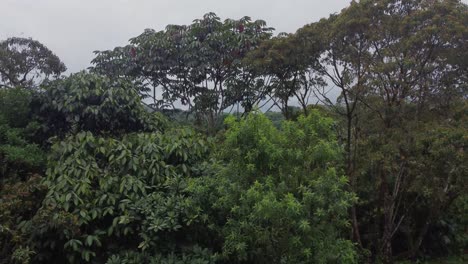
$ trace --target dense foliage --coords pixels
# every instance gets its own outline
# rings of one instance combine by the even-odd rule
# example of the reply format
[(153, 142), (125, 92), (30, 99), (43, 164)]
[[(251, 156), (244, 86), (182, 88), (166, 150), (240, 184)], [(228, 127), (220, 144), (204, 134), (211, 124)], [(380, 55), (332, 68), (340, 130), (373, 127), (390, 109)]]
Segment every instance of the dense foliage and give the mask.
[(341, 158), (341, 150), (332, 131), (333, 120), (321, 117), (316, 111), (305, 117), (300, 117), (297, 122), (285, 122), (280, 131), (262, 114), (253, 113), (239, 122), (232, 117), (226, 120), (228, 127), (223, 144), (220, 149), (221, 167), (219, 174), (213, 177), (199, 179), (207, 189), (203, 189), (202, 196), (205, 200), (210, 197), (204, 204), (211, 205), (205, 210), (215, 210), (211, 214), (215, 220), (221, 220), (221, 233), (224, 238), (223, 254), (229, 256), (235, 260), (251, 263), (320, 263), (339, 262), (353, 263), (356, 259), (354, 248), (350, 241), (342, 238), (348, 224), (347, 217), (347, 209), (355, 200), (354, 195), (346, 190), (347, 179), (337, 167)]
[(467, 113), (467, 65), (468, 7), (457, 0), (355, 0), (341, 12), (302, 27), (295, 33), (274, 35), (264, 21), (244, 17), (238, 20), (223, 20), (211, 12), (189, 25), (170, 25), (162, 31), (146, 30), (123, 47), (97, 52), (91, 69), (60, 77), (66, 69), (60, 59), (39, 42), (31, 39), (13, 38), (0, 42), (0, 263), (391, 263), (402, 261), (466, 262), (468, 206)]
[(114, 79), (95, 74), (80, 72), (67, 78), (54, 81), (45, 86), (41, 98), (40, 116), (43, 122), (48, 133), (55, 136), (70, 133), (78, 133), (82, 131), (88, 131), (99, 134), (112, 134), (116, 135), (129, 132), (150, 131), (155, 131), (163, 129), (165, 125), (163, 121), (158, 115), (150, 114), (142, 103), (135, 86), (126, 80)]

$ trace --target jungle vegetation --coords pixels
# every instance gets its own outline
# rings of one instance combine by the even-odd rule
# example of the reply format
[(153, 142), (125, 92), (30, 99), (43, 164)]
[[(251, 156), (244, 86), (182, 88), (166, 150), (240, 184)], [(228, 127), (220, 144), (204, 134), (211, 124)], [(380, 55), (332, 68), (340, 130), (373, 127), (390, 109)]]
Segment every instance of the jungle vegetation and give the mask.
[(161, 31), (147, 29), (123, 46), (96, 52), (90, 68), (66, 76), (66, 66), (53, 52), (37, 40), (15, 37), (0, 41), (0, 263), (339, 263), (386, 263), (403, 262), (466, 263), (468, 243), (468, 129), (468, 6), (458, 0), (363, 0), (353, 2), (341, 12), (303, 26), (294, 33), (275, 35), (265, 21), (246, 18), (224, 20), (211, 12), (187, 25), (169, 25)]

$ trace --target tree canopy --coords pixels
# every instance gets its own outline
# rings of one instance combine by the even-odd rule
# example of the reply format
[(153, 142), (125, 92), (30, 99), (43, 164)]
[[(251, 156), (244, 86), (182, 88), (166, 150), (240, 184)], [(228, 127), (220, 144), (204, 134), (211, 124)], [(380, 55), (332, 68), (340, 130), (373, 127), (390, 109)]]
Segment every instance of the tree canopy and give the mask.
[(467, 66), (468, 6), (458, 0), (356, 0), (340, 12), (303, 26), (295, 32), (275, 34), (265, 21), (246, 18), (221, 20), (215, 13), (209, 13), (187, 25), (169, 25), (161, 31), (147, 29), (123, 46), (95, 53), (91, 68), (64, 76), (65, 66), (47, 47), (32, 39), (11, 38), (0, 43), (0, 263), (392, 263), (466, 263), (468, 199), (467, 134)]
[(57, 77), (62, 73), (66, 71), (66, 67), (56, 55), (40, 42), (35, 40), (26, 38), (13, 37), (0, 42), (0, 87), (13, 87), (20, 86), (28, 88), (37, 86), (40, 82), (49, 77)]

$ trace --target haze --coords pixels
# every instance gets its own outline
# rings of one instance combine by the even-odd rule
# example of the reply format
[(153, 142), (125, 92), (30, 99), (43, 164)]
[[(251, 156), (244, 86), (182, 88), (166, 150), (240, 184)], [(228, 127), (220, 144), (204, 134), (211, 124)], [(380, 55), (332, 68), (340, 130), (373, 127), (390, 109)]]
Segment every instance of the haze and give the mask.
[(30, 37), (43, 43), (59, 56), (68, 68), (68, 73), (75, 72), (88, 67), (93, 56), (93, 51), (111, 49), (117, 46), (125, 45), (129, 39), (142, 33), (145, 28), (162, 29), (169, 24), (186, 24), (208, 12), (214, 12), (223, 19), (228, 18), (238, 19), (243, 16), (249, 16), (253, 19), (262, 19), (276, 29), (276, 33), (283, 32), (294, 32), (303, 25), (316, 21), (333, 13), (338, 12), (349, 4), (350, 0), (292, 0), (288, 1), (272, 0), (240, 0), (236, 1), (202, 0), (193, 1), (189, 0), (82, 0), (78, 1), (58, 0), (0, 0), (0, 40), (13, 36)]

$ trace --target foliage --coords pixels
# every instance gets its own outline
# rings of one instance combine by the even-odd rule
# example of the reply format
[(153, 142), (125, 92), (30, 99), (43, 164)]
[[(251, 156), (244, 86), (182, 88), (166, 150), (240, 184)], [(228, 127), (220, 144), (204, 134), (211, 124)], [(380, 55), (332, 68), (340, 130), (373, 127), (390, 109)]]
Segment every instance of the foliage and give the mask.
[[(325, 92), (318, 92), (322, 101), (335, 111), (340, 118), (346, 157), (346, 173), (351, 182), (351, 186), (361, 199), (361, 204), (351, 209), (354, 240), (386, 263), (390, 263), (394, 255), (417, 257), (419, 251), (436, 252), (429, 249), (431, 243), (422, 243), (441, 219), (442, 209), (450, 206), (455, 198), (467, 189), (463, 183), (466, 169), (463, 165), (465, 158), (465, 143), (461, 134), (463, 121), (456, 117), (466, 95), (465, 79), (467, 72), (460, 60), (453, 60), (453, 54), (464, 54), (466, 34), (466, 6), (459, 1), (377, 1), (354, 2), (340, 13), (306, 26), (298, 31), (297, 37), (304, 40), (318, 39), (322, 55), (315, 62), (321, 65), (321, 73), (341, 91), (336, 105)], [(311, 41), (310, 54), (316, 54), (317, 43)]]
[(93, 61), (94, 66), (93, 71), (113, 76), (122, 76), (135, 80), (142, 92), (153, 99), (153, 106), (158, 109), (172, 107), (177, 102), (187, 107), (201, 118), (206, 121), (209, 127), (213, 127), (224, 110), (243, 100), (247, 96), (242, 93), (252, 93), (244, 88), (251, 87), (240, 85), (253, 81), (252, 72), (245, 68), (242, 59), (248, 51), (254, 49), (261, 40), (268, 38), (271, 34), (272, 29), (267, 27), (265, 22), (261, 20), (253, 21), (248, 16), (237, 20), (228, 19), (223, 22), (213, 13), (209, 13), (189, 25), (169, 25), (165, 30), (157, 32), (149, 29), (142, 34), (130, 40), (130, 45), (110, 51), (97, 52), (97, 56)]
[[(275, 37), (265, 21), (248, 18), (222, 20), (212, 12), (188, 25), (169, 25), (162, 31), (146, 30), (123, 47), (97, 52), (90, 70), (60, 77), (66, 68), (48, 48), (33, 39), (11, 38), (0, 43), (0, 263), (362, 263), (392, 263), (397, 260), (417, 262), (464, 262), (467, 245), (467, 101), (467, 65), (468, 7), (459, 0), (356, 0), (340, 12), (305, 26), (292, 34), (281, 33)], [(282, 113), (258, 113), (266, 105), (279, 108)], [(317, 105), (308, 105), (312, 95), (318, 100)]]
[(30, 121), (30, 104), (32, 100), (32, 92), (19, 88), (13, 88), (9, 89), (0, 89), (0, 118), (3, 124), (7, 124), (12, 127), (16, 128), (23, 127), (23, 128), (27, 126), (28, 121)]
[(201, 203), (213, 208), (210, 216), (220, 227), (220, 231), (224, 241), (222, 251), (225, 258), (243, 263), (317, 263), (340, 262), (352, 263), (357, 259), (351, 241), (339, 238), (348, 225), (346, 218), (347, 210), (355, 200), (355, 195), (346, 191), (347, 180), (335, 167), (340, 158), (341, 151), (332, 132), (332, 120), (321, 116), (314, 110), (309, 117), (300, 117), (297, 122), (284, 122), (282, 130), (277, 130), (263, 114), (253, 113), (238, 122), (232, 117), (225, 121), (229, 127), (225, 134), (226, 138), (220, 149), (220, 154), (225, 163), (215, 177), (200, 178), (196, 190), (201, 198)]
[[(187, 179), (198, 175), (197, 164), (206, 156), (207, 146), (193, 133), (187, 130), (177, 130), (162, 134), (128, 134), (119, 139), (106, 138), (94, 135), (89, 132), (81, 132), (55, 144), (52, 148), (45, 184), (49, 189), (40, 212), (28, 225), (35, 241), (41, 241), (32, 245), (34, 251), (39, 253), (34, 257), (35, 261), (47, 261), (47, 257), (54, 256), (54, 248), (63, 248), (63, 257), (55, 260), (73, 262), (103, 262), (113, 254), (117, 254), (122, 250), (167, 253), (180, 251), (182, 245), (190, 246), (196, 233), (188, 233), (184, 240), (184, 234), (187, 229), (195, 228), (199, 220), (200, 209), (193, 203), (186, 189)], [(51, 219), (62, 219), (66, 221), (58, 226)], [(44, 213), (50, 215), (44, 219), (40, 216)]]
[(25, 243), (27, 236), (21, 229), (20, 223), (30, 220), (35, 214), (40, 207), (40, 203), (45, 195), (46, 191), (45, 187), (41, 183), (41, 177), (36, 174), (30, 177), (25, 181), (19, 181), (12, 183), (6, 183), (1, 187), (0, 192), (0, 263), (25, 263), (31, 263), (31, 256), (37, 252), (31, 251)]
[(453, 264), (461, 264), (466, 262), (468, 257), (466, 255), (457, 256), (457, 255), (444, 258), (435, 258), (430, 260), (424, 261), (420, 261), (414, 262), (406, 261), (396, 262), (399, 264), (407, 264), (411, 263), (426, 264), (436, 264), (440, 263)]
[(266, 94), (276, 107), (278, 107), (287, 119), (291, 118), (293, 114), (291, 110), (290, 99), (294, 97), (301, 107), (304, 114), (307, 114), (307, 106), (313, 94), (314, 90), (321, 88), (326, 85), (319, 71), (320, 68), (318, 63), (314, 63), (320, 55), (319, 49), (313, 47), (316, 40), (309, 40), (304, 46), (304, 41), (293, 34), (282, 34), (271, 39), (262, 42), (258, 48), (249, 52), (245, 59), (246, 62), (268, 81), (262, 83)]
[(37, 86), (39, 80), (47, 79), (49, 76), (56, 77), (67, 70), (65, 66), (56, 55), (40, 42), (29, 38), (24, 38), (14, 37), (0, 42), (0, 88), (5, 87), (13, 87), (20, 86), (29, 88)]
[(20, 174), (25, 171), (38, 171), (44, 164), (44, 153), (38, 145), (31, 143), (24, 139), (21, 129), (17, 129), (11, 128), (5, 125), (0, 125), (0, 137), (2, 140), (0, 147), (1, 173), (2, 178), (9, 176), (14, 176)]
[(216, 263), (217, 258), (216, 255), (211, 254), (208, 250), (199, 248), (200, 247), (195, 247), (189, 252), (185, 252), (179, 255), (171, 254), (167, 256), (163, 256), (159, 254), (155, 256), (153, 256), (143, 253), (144, 254), (132, 252), (116, 255), (111, 256), (105, 264), (135, 264), (139, 263), (164, 264), (205, 264)]
[(18, 88), (0, 89), (0, 175), (3, 182), (5, 177), (24, 176), (24, 172), (38, 172), (45, 162), (44, 153), (39, 146), (31, 142), (38, 128), (38, 124), (32, 121), (31, 110), (30, 106), (33, 95), (28, 91)]
[(38, 128), (37, 123), (32, 121), (31, 104), (33, 94), (29, 91), (17, 88), (0, 89), (0, 263), (30, 263), (30, 258), (33, 253), (24, 243), (26, 237), (20, 228), (19, 224), (32, 218), (38, 209), (45, 193), (45, 189), (40, 183), (41, 177), (36, 173), (41, 173), (45, 165), (45, 151), (37, 145), (33, 143), (35, 134)]
[(83, 131), (89, 131), (95, 133), (99, 133), (120, 134), (126, 132), (149, 131), (160, 130), (164, 129), (164, 121), (159, 115), (149, 112), (142, 103), (137, 91), (131, 82), (121, 79), (116, 79), (94, 74), (84, 72), (80, 72), (64, 79), (57, 80), (44, 87), (44, 92), (42, 96), (41, 115), (49, 134), (64, 136), (67, 132), (76, 133)]

